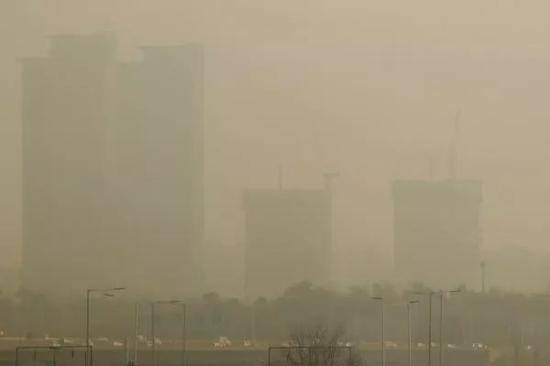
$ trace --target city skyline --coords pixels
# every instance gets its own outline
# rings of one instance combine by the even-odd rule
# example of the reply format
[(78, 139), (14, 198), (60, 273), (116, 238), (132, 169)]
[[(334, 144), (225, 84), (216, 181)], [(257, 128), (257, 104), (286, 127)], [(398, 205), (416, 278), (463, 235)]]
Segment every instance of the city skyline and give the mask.
[[(136, 92), (140, 87), (137, 83), (140, 77), (136, 78), (136, 71), (140, 72), (139, 67), (141, 61), (132, 61), (130, 62), (126, 62), (120, 63), (116, 72), (121, 81), (121, 91), (125, 97), (120, 100), (120, 107), (118, 104), (115, 108), (121, 109), (116, 112), (119, 113), (117, 117), (109, 116), (103, 116), (103, 121), (113, 121), (108, 123), (114, 123), (115, 126), (119, 124), (119, 127), (110, 128), (104, 133), (107, 135), (111, 134), (111, 137), (107, 136), (106, 141), (100, 140), (97, 141), (98, 145), (105, 144), (105, 149), (111, 149), (110, 153), (108, 150), (103, 151), (109, 154), (120, 148), (115, 145), (119, 142), (113, 141), (108, 141), (109, 138), (113, 139), (113, 135), (116, 141), (116, 133), (121, 134), (120, 137), (127, 133), (122, 130), (123, 128), (124, 124), (121, 124), (125, 118), (129, 120), (124, 123), (128, 123), (132, 124), (136, 121), (131, 120), (140, 113), (139, 109), (132, 110), (132, 108), (127, 109), (133, 103), (135, 103), (132, 98), (138, 98), (140, 92)], [(79, 60), (85, 60), (86, 57), (95, 57), (100, 56), (99, 59), (106, 57), (103, 62), (112, 63), (111, 67), (112, 66), (119, 62), (116, 54), (117, 46), (116, 35), (112, 32), (101, 32), (96, 34), (86, 35), (58, 35), (52, 38), (52, 47), (50, 52), (53, 57), (73, 57), (69, 54), (64, 54), (63, 43), (64, 42), (70, 45), (72, 41), (72, 47), (77, 46), (80, 51), (86, 51), (81, 55), (79, 56)], [(110, 171), (110, 174), (116, 173), (110, 177), (112, 178), (107, 178), (107, 180), (111, 179), (112, 180), (109, 184), (119, 185), (122, 190), (121, 192), (125, 192), (124, 185), (127, 185), (132, 179), (128, 180), (132, 173), (131, 170), (137, 168), (130, 165), (140, 162), (130, 160), (124, 161), (124, 159), (121, 160), (122, 164), (116, 161), (116, 159), (111, 161), (111, 158), (106, 155), (104, 155), (108, 157), (102, 161), (98, 161), (98, 172), (102, 172), (99, 175), (103, 174)], [(332, 255), (330, 264), (332, 276), (330, 281), (333, 285), (340, 286), (346, 282), (342, 277), (343, 275), (341, 270), (338, 270), (338, 266), (339, 262), (342, 263), (341, 252), (337, 245), (338, 241), (336, 241), (332, 247)], [(95, 51), (105, 52), (105, 56), (93, 54), (93, 48), (90, 49), (91, 54), (87, 54), (86, 48), (82, 48), (82, 47), (78, 45), (78, 40), (93, 39), (95, 36), (99, 39), (105, 38), (103, 40), (108, 42), (104, 45), (107, 47), (100, 48)], [(393, 264), (391, 264), (393, 261), (387, 262), (391, 265), (386, 265), (384, 269), (378, 269), (378, 273), (374, 272), (374, 276), (372, 278), (379, 281), (384, 280), (394, 281), (401, 282), (399, 280), (400, 276), (396, 272)], [(163, 47), (149, 46), (147, 47), (143, 47), (144, 59), (146, 63), (148, 59), (149, 60), (157, 60), (160, 55), (165, 54), (161, 57), (165, 57), (171, 53), (166, 53), (167, 50), (176, 49), (172, 47)], [(127, 142), (133, 138), (128, 139), (128, 137), (124, 137), (124, 139), (129, 140), (122, 145), (121, 144), (122, 150), (117, 152), (117, 154), (134, 154), (137, 152), (136, 148), (140, 149), (136, 143), (140, 144), (139, 143), (139, 136), (135, 134), (134, 138), (138, 138), (134, 142), (129, 144)], [(142, 156), (143, 160), (143, 164), (151, 166), (162, 164), (160, 160), (157, 164), (152, 162), (147, 163), (147, 160), (150, 160), (152, 156), (152, 150), (147, 153), (147, 149), (144, 144), (141, 149), (145, 155)], [(203, 256), (202, 249), (197, 249), (191, 257), (193, 257), (192, 263), (193, 262), (197, 261), (203, 264), (207, 260)], [(28, 69), (28, 65), (35, 63), (35, 64), (41, 59), (23, 59), (22, 62)], [(234, 242), (229, 244), (231, 246), (235, 249), (233, 251), (232, 249), (233, 255), (238, 255), (239, 251), (239, 244)], [(468, 283), (475, 286), (476, 282), (472, 282), (472, 280), (457, 278), (456, 281), (461, 284), (464, 283)], [(433, 163), (433, 159), (431, 159), (429, 171), (429, 176), (433, 179), (434, 172)], [(143, 100), (149, 100), (156, 94), (151, 92), (151, 90), (144, 89), (150, 96)], [(338, 231), (338, 227), (336, 223), (336, 231), (333, 237), (338, 239), (341, 232)], [(360, 257), (354, 259), (361, 259), (372, 260), (372, 256), (364, 255), (363, 257), (359, 256)], [(458, 169), (460, 172), (460, 166), (457, 167), (458, 162), (453, 160), (453, 169)], [(131, 195), (125, 198), (130, 201), (134, 200), (136, 203), (140, 200), (135, 201), (138, 197), (137, 195), (132, 199)], [(479, 252), (478, 259), (479, 257), (479, 263), (486, 258)], [(198, 269), (203, 266), (201, 265), (196, 267), (194, 273), (198, 273), (203, 270)], [(184, 143), (183, 144), (184, 140), (182, 140), (182, 146), (185, 150), (187, 148), (188, 142)], [(142, 136), (148, 136), (148, 138), (153, 138), (154, 134), (148, 133)], [(242, 279), (243, 283), (243, 288), (246, 288), (246, 274), (244, 279)], [(286, 169), (286, 166), (280, 166), (279, 169), (280, 170), (278, 174), (282, 174), (282, 168)], [(163, 89), (170, 92), (164, 96), (169, 95), (173, 88)], [(459, 147), (453, 145), (457, 142), (452, 142), (451, 144), (455, 150)], [(121, 174), (116, 169), (122, 169), (120, 171), (129, 170)], [(238, 231), (241, 230), (234, 227), (230, 229)], [(166, 158), (170, 159), (170, 155), (165, 155), (164, 159)], [(185, 277), (193, 276), (195, 275), (191, 273)], [(85, 47), (89, 47), (89, 45), (85, 45), (85, 43), (81, 44)], [(119, 178), (115, 178), (116, 175), (120, 175), (121, 180)], [(478, 266), (476, 263), (475, 269), (477, 272)], [(470, 277), (476, 277), (475, 274), (471, 274)], [(413, 280), (422, 280), (422, 278), (416, 278)], [(352, 283), (358, 283), (356, 279), (355, 282), (352, 279)], [(125, 176), (126, 173), (130, 173), (130, 176)], [(202, 190), (202, 183), (199, 183), (199, 184)], [(429, 280), (427, 280), (427, 284), (431, 284)], [(242, 190), (246, 189), (246, 187), (241, 187)], [(24, 263), (22, 269), (24, 274)], [(144, 71), (148, 70), (147, 68), (143, 68)], [(183, 78), (181, 84), (185, 82)], [(161, 88), (165, 88), (161, 83)], [(122, 128), (120, 131), (115, 131), (118, 129)], [(478, 245), (479, 249), (481, 249), (481, 245)], [(223, 245), (228, 246), (227, 242)], [(96, 46), (100, 45), (101, 47), (101, 42)], [(153, 68), (151, 72), (155, 72)], [(99, 154), (96, 158), (100, 158)], [(456, 155), (453, 159), (457, 159)], [(118, 179), (118, 183), (114, 181)], [(245, 266), (245, 274), (246, 272), (246, 264)], [(152, 282), (149, 286), (153, 286)], [(244, 294), (246, 294), (246, 290), (244, 290)], [(161, 94), (157, 94), (158, 96), (163, 95)], [(278, 179), (283, 179), (282, 176)], [(236, 223), (240, 222), (237, 219)], [(153, 207), (149, 205), (150, 209)], [(174, 153), (173, 149), (171, 154)], [(84, 58), (80, 58), (82, 55)], [(202, 135), (202, 131), (199, 133)], [(138, 171), (134, 171), (135, 174)], [(287, 179), (286, 175), (284, 179)], [(202, 273), (200, 276), (204, 276)], [(200, 280), (204, 282), (206, 280)], [(207, 290), (204, 287), (203, 290)], [(99, 120), (102, 124), (101, 119)], [(170, 151), (171, 147), (170, 149), (166, 151)], [(449, 163), (447, 161), (447, 166)], [(339, 220), (334, 220), (337, 222)], [(142, 131), (145, 133), (145, 130)], [(236, 293), (234, 294), (241, 295)], [(146, 65), (150, 63), (144, 64)], [(162, 68), (161, 66), (159, 70)], [(152, 110), (154, 110), (154, 106)], [(141, 143), (143, 143), (144, 139)], [(123, 166), (126, 164), (127, 166)], [(338, 193), (336, 190), (336, 194)]]
[[(366, 278), (383, 281), (392, 263), (392, 241), (391, 182), (395, 179), (427, 179), (432, 165), (435, 179), (443, 178), (449, 137), (457, 108), (462, 110), (459, 179), (482, 179), (484, 186), (483, 226), (484, 230), (484, 251), (494, 255), (507, 248), (523, 248), (534, 256), (547, 251), (545, 244), (547, 208), (541, 197), (547, 196), (548, 176), (545, 171), (545, 105), (541, 100), (546, 81), (544, 71), (548, 54), (544, 48), (545, 31), (534, 26), (545, 5), (518, 5), (519, 13), (505, 4), (495, 5), (489, 17), (494, 27), (487, 26), (471, 1), (453, 5), (451, 14), (435, 3), (427, 13), (410, 4), (388, 5), (387, 14), (351, 0), (352, 12), (329, 2), (322, 6), (311, 2), (300, 7), (295, 19), (290, 17), (285, 4), (273, 4), (269, 14), (263, 13), (257, 5), (241, 3), (218, 12), (212, 2), (193, 2), (185, 6), (166, 0), (153, 7), (143, 3), (127, 8), (122, 1), (95, 3), (93, 12), (86, 12), (73, 2), (58, 1), (58, 9), (23, 1), (8, 6), (4, 15), (15, 9), (16, 17), (4, 23), (16, 30), (17, 38), (4, 34), (9, 53), (3, 69), (6, 123), (3, 148), (7, 171), (2, 199), (10, 210), (3, 212), (2, 241), (11, 263), (17, 263), (19, 249), (17, 144), (19, 140), (18, 77), (16, 58), (44, 54), (48, 40), (43, 36), (64, 33), (84, 34), (111, 28), (120, 33), (120, 60), (135, 60), (138, 45), (162, 45), (200, 41), (206, 45), (207, 90), (209, 138), (205, 146), (207, 197), (205, 222), (208, 239), (230, 247), (243, 245), (241, 201), (243, 187), (258, 188), (271, 186), (276, 179), (276, 166), (283, 165), (288, 186), (318, 188), (320, 171), (339, 170), (342, 176), (335, 182), (335, 244), (343, 254), (335, 268), (341, 285), (362, 282)], [(393, 38), (387, 24), (388, 15), (404, 37)], [(439, 24), (433, 14), (452, 18), (449, 28)], [(162, 25), (147, 14), (163, 14)], [(231, 17), (242, 14), (242, 22), (231, 22)], [(411, 13), (418, 17), (410, 21), (402, 16)]]
[(550, 87), (549, 2), (506, 0), (419, 1), (397, 0), (0, 0), (0, 360), (1, 366), (284, 366), (540, 366), (550, 362), (550, 168), (550, 110), (546, 98)]

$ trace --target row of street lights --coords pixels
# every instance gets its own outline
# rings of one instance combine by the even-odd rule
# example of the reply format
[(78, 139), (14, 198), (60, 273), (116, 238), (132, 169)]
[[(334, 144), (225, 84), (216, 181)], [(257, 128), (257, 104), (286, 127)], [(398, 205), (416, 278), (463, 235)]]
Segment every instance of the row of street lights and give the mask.
[[(439, 361), (439, 366), (443, 366), (443, 321), (444, 295), (461, 292), (458, 289), (456, 290), (447, 290), (424, 292), (415, 292), (414, 294), (428, 297), (429, 314), (428, 323), (428, 343), (427, 347), (428, 359), (427, 366), (431, 366), (432, 330), (432, 299), (433, 295), (439, 294), (440, 298)], [(151, 360), (153, 366), (157, 366), (156, 353), (155, 320), (156, 305), (166, 304), (171, 305), (180, 305), (182, 310), (182, 352), (181, 356), (182, 366), (185, 366), (186, 344), (186, 304), (180, 300), (169, 300), (165, 301), (155, 301), (151, 302), (151, 331), (152, 345)], [(104, 289), (94, 288), (86, 290), (86, 345), (89, 350), (91, 346), (90, 337), (90, 317), (91, 313), (90, 300), (92, 294), (98, 292), (102, 292), (104, 296), (112, 297), (114, 292), (125, 290), (124, 286)], [(419, 300), (409, 300), (407, 304), (408, 351), (408, 365), (412, 366), (412, 305), (419, 303)], [(381, 317), (381, 344), (382, 366), (386, 366), (385, 337), (385, 329), (384, 298), (379, 296), (371, 298), (380, 303)], [(90, 352), (89, 357), (86, 357), (86, 365), (93, 366), (93, 352)], [(139, 305), (136, 304), (136, 339), (138, 331)], [(137, 341), (136, 341), (134, 361), (137, 364)]]
[[(428, 338), (427, 351), (428, 355), (427, 366), (431, 366), (432, 364), (431, 358), (432, 348), (432, 299), (433, 295), (439, 294), (440, 298), (439, 341), (439, 366), (443, 366), (443, 322), (444, 300), (444, 295), (461, 292), (458, 288), (453, 290), (447, 290), (424, 292), (415, 292), (414, 294), (428, 297), (429, 316), (428, 317)], [(408, 339), (408, 365), (412, 366), (413, 361), (412, 352), (412, 318), (411, 309), (413, 305), (420, 302), (417, 300), (411, 300), (407, 302), (407, 317)], [(385, 332), (384, 323), (385, 319), (384, 308), (384, 297), (377, 296), (370, 299), (380, 302), (381, 318), (381, 346), (382, 366), (386, 366), (385, 337)]]
[[(161, 300), (151, 302), (151, 336), (152, 340), (151, 349), (152, 366), (157, 366), (156, 353), (155, 320), (156, 319), (155, 310), (156, 305), (166, 304), (171, 305), (180, 305), (182, 312), (182, 349), (181, 358), (182, 366), (185, 366), (186, 362), (186, 356), (187, 312), (186, 304), (180, 300), (174, 300), (160, 301)], [(91, 349), (90, 326), (91, 308), (90, 303), (92, 293), (103, 293), (104, 296), (110, 297), (114, 296), (113, 292), (121, 291), (126, 289), (124, 286), (104, 289), (96, 288), (86, 289), (86, 346), (89, 351)], [(136, 337), (134, 357), (134, 365), (137, 365), (137, 342), (139, 322), (139, 314), (140, 308), (139, 304), (136, 304), (135, 327), (135, 337)], [(93, 366), (93, 352), (89, 352), (89, 356), (86, 357), (86, 365)]]

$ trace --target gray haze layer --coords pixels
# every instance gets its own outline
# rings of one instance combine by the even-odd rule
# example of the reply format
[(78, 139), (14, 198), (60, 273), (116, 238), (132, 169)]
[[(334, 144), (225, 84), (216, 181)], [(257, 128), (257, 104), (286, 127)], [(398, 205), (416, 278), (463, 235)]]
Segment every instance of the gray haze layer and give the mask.
[[(524, 261), (534, 260), (526, 251), (547, 252), (547, 239), (550, 233), (550, 173), (546, 166), (550, 156), (547, 91), (550, 84), (547, 16), (550, 6), (542, 1), (464, 1), (449, 3), (434, 0), (418, 1), (308, 0), (301, 1), (207, 0), (100, 0), (0, 0), (0, 164), (0, 241), (4, 268), (18, 266), (21, 242), (21, 160), (20, 81), (17, 57), (45, 55), (49, 34), (117, 31), (123, 61), (137, 58), (137, 46), (202, 42), (206, 50), (205, 112), (206, 196), (206, 242), (217, 242), (238, 252), (243, 244), (244, 217), (242, 198), (243, 187), (274, 187), (277, 183), (277, 166), (282, 164), (285, 187), (322, 187), (322, 172), (339, 170), (341, 176), (334, 182), (334, 272), (339, 285), (386, 279), (391, 274), (393, 238), (391, 181), (398, 178), (447, 178), (447, 156), (457, 109), (462, 111), (458, 147), (458, 177), (483, 181), (483, 252), (492, 257), (525, 255)], [(505, 282), (504, 275), (495, 269), (493, 284), (527, 290), (546, 288), (545, 272), (518, 274), (516, 283)], [(241, 295), (241, 288), (230, 281), (217, 291)]]

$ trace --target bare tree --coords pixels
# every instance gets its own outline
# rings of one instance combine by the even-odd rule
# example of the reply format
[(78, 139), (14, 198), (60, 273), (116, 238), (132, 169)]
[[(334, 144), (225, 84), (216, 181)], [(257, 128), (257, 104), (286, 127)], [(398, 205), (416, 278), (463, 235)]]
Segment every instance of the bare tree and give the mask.
[(345, 344), (344, 339), (345, 334), (344, 329), (340, 327), (330, 330), (326, 324), (320, 323), (313, 326), (301, 326), (296, 328), (291, 334), (291, 341), (286, 356), (287, 364), (294, 366), (335, 366), (344, 365), (349, 366), (359, 364), (357, 354), (353, 352), (351, 346)]

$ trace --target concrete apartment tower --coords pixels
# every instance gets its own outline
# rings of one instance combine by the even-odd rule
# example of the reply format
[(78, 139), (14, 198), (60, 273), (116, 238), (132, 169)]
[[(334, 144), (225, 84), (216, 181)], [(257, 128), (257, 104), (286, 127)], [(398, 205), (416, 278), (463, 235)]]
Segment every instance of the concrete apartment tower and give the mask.
[(130, 63), (119, 63), (116, 58), (117, 42), (112, 32), (86, 35), (64, 35), (52, 37), (50, 52), (46, 57), (23, 60), (23, 251), (22, 288), (40, 293), (81, 291), (87, 287), (126, 286), (142, 294), (184, 295), (200, 291), (202, 277), (198, 255), (203, 235), (203, 52), (201, 46), (153, 47), (144, 49), (142, 60)]

